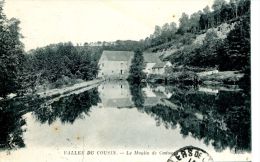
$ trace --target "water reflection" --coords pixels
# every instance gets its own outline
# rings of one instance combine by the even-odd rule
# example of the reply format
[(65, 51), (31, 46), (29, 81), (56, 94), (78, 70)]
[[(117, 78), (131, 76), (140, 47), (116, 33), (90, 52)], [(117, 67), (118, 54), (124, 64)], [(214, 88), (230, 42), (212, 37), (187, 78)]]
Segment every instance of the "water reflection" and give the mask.
[[(175, 93), (169, 100), (175, 104), (179, 107), (179, 111), (183, 114), (187, 114), (186, 118), (190, 122), (183, 122), (183, 117), (179, 122), (183, 129), (187, 129), (188, 131), (194, 138), (203, 139), (206, 144), (210, 143), (214, 146), (216, 150), (221, 151), (228, 147), (234, 151), (237, 152), (244, 150), (248, 151), (251, 150), (251, 137), (250, 133), (251, 131), (250, 118), (251, 114), (250, 109), (250, 96), (242, 91), (226, 91), (220, 90), (217, 94), (213, 93), (207, 93), (198, 91), (193, 89), (178, 91), (178, 93)], [(183, 135), (187, 135), (187, 132)]]
[[(180, 143), (185, 143), (185, 138), (192, 138), (203, 143), (209, 147), (213, 146), (216, 151), (222, 151), (229, 149), (236, 153), (247, 151), (251, 151), (250, 95), (237, 87), (197, 87), (177, 85), (173, 86), (165, 85), (130, 85), (125, 81), (119, 81), (115, 82), (105, 82), (97, 87), (81, 93), (65, 96), (58, 98), (51, 98), (41, 99), (37, 96), (31, 97), (17, 98), (0, 102), (0, 148), (6, 149), (23, 147), (29, 143), (34, 143), (29, 139), (23, 138), (23, 134), (27, 134), (27, 136), (34, 137), (34, 131), (41, 130), (41, 135), (37, 138), (49, 138), (50, 143), (53, 143), (52, 136), (47, 136), (49, 127), (60, 122), (62, 126), (62, 130), (66, 130), (63, 134), (59, 134), (60, 140), (60, 145), (64, 144), (63, 139), (67, 140), (69, 135), (66, 132), (79, 132), (95, 146), (95, 141), (101, 141), (100, 145), (102, 146), (110, 141), (109, 146), (113, 146), (130, 144), (137, 146), (148, 143), (155, 143), (150, 136), (152, 134), (158, 138), (165, 138), (160, 141), (161, 147), (168, 147), (166, 138), (175, 139), (180, 135), (184, 138)], [(131, 137), (137, 134), (141, 130), (143, 130), (143, 136), (137, 138)], [(37, 120), (36, 121), (24, 119), (24, 114)], [(143, 139), (134, 145), (133, 139)], [(25, 127), (30, 128), (32, 132), (25, 132)], [(150, 121), (155, 122), (152, 120), (156, 120), (156, 125), (150, 125)], [(141, 125), (132, 124), (136, 121), (140, 121)], [(45, 130), (40, 127), (44, 125)], [(128, 135), (130, 140), (126, 141)], [(165, 130), (170, 130), (166, 134)], [(116, 131), (123, 132), (118, 134)], [(115, 109), (106, 109), (108, 108), (117, 108)]]
[(36, 119), (42, 123), (48, 122), (48, 124), (51, 124), (58, 119), (60, 119), (62, 123), (69, 123), (73, 124), (74, 121), (79, 118), (83, 118), (86, 113), (88, 116), (91, 109), (91, 106), (96, 105), (100, 102), (100, 100), (97, 88), (95, 88), (90, 90), (79, 94), (72, 94), (72, 95), (61, 98), (57, 101), (51, 102), (46, 102), (43, 104), (37, 109), (33, 111), (33, 115), (37, 118)]
[[(203, 140), (205, 144), (214, 146), (216, 151), (222, 151), (228, 148), (235, 152), (250, 151), (251, 149), (250, 106), (250, 96), (242, 91), (233, 89), (221, 88), (222, 90), (216, 90), (204, 87), (173, 86), (166, 86), (162, 88), (156, 86), (147, 86), (144, 88), (136, 86), (131, 86), (138, 89), (132, 90), (133, 96), (138, 96), (134, 102), (139, 104), (140, 97), (144, 101), (142, 106), (144, 112), (152, 116), (156, 121), (156, 126), (164, 125), (166, 129), (170, 128), (175, 129), (179, 125), (181, 129), (180, 133), (185, 137), (187, 136), (191, 136), (196, 139)], [(160, 89), (161, 93), (156, 93), (158, 89)]]
[(22, 147), (26, 146), (25, 145), (23, 139), (23, 133), (27, 130), (23, 128), (26, 124), (26, 120), (23, 117), (23, 115), (33, 110), (38, 108), (41, 103), (43, 103), (43, 100), (35, 96), (34, 97), (30, 96), (26, 96), (28, 97), (15, 98), (7, 100), (4, 100), (0, 101), (0, 148), (5, 149), (14, 149)]
[(0, 148), (3, 149), (13, 149), (20, 148), (25, 146), (22, 135), (25, 130), (21, 129), (23, 128), (21, 127), (25, 125), (25, 121), (17, 112), (10, 110), (0, 110)]
[(129, 108), (134, 107), (134, 103), (132, 101), (132, 95), (131, 95), (128, 82), (124, 80), (120, 80), (118, 81), (108, 81), (99, 86), (98, 91), (99, 91), (102, 102), (101, 106), (103, 107), (110, 108)]
[(29, 96), (21, 98), (15, 98), (8, 100), (1, 101), (0, 104), (0, 148), (5, 149), (11, 149), (23, 147), (25, 146), (23, 138), (23, 134), (26, 130), (21, 127), (26, 126), (26, 121), (23, 116), (31, 111), (36, 120), (43, 124), (47, 122), (50, 125), (59, 118), (62, 123), (68, 123), (73, 124), (74, 121), (79, 118), (83, 118), (85, 115), (89, 115), (92, 106), (99, 104), (100, 100), (97, 88), (95, 88), (88, 91), (78, 94), (73, 94), (68, 96), (62, 97), (57, 100), (54, 98), (48, 98), (42, 99), (37, 96)]

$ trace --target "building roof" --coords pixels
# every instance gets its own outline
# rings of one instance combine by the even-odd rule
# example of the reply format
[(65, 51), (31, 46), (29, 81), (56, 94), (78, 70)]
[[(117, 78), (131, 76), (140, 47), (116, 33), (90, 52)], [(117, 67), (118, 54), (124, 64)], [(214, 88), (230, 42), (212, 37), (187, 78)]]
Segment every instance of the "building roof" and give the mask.
[(105, 57), (107, 60), (112, 61), (128, 61), (132, 59), (134, 55), (134, 52), (130, 51), (103, 51), (102, 56), (100, 57)]
[(166, 62), (159, 62), (161, 63), (157, 63), (151, 68), (155, 69), (153, 68), (163, 68), (166, 64)]
[(146, 63), (157, 63), (162, 62), (159, 57), (160, 55), (157, 53), (150, 53), (144, 52), (143, 55), (145, 64)]

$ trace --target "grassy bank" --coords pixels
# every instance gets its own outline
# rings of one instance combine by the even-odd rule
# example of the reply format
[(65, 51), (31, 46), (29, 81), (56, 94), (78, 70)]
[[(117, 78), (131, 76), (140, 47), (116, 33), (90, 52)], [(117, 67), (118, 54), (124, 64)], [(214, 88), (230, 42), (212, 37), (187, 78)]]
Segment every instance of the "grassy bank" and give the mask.
[(222, 72), (217, 71), (216, 73), (211, 73), (204, 75), (198, 75), (201, 74), (193, 71), (189, 71), (185, 70), (186, 71), (179, 71), (173, 72), (170, 74), (164, 75), (152, 74), (148, 76), (146, 81), (152, 83), (165, 83), (169, 84), (180, 83), (192, 85), (204, 84), (207, 85), (224, 85), (222, 84), (232, 85), (239, 84), (240, 80), (244, 77), (244, 74), (237, 71), (220, 71)]

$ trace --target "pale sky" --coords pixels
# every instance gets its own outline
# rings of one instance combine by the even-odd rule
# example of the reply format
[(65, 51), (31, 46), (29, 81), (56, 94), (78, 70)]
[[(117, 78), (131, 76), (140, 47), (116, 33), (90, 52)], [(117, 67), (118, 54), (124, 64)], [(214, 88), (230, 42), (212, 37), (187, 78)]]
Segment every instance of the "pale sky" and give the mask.
[(79, 43), (100, 41), (131, 40), (138, 40), (143, 39), (153, 33), (155, 25), (159, 25), (161, 26), (165, 23), (169, 23), (173, 21), (177, 23), (183, 11), (189, 15), (202, 9), (207, 5), (212, 6), (213, 0), (6, 0), (4, 9), (8, 18), (14, 17), (20, 19), (21, 23), (21, 33), (25, 38), (22, 40), (25, 45), (25, 49), (27, 50), (48, 45), (52, 43), (65, 42), (72, 41), (74, 44)]

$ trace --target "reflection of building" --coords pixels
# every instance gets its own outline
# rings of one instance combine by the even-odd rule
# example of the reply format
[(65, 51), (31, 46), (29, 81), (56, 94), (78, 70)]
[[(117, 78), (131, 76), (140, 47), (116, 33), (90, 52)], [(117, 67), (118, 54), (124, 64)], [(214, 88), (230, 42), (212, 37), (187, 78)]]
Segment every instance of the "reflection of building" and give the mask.
[(160, 85), (158, 86), (157, 86), (153, 88), (154, 90), (157, 94), (160, 93), (162, 94), (164, 98), (170, 98), (171, 97), (173, 93), (168, 90), (170, 89), (168, 89), (164, 86)]
[(114, 81), (112, 82), (105, 82), (99, 86), (98, 90), (100, 94), (100, 97), (102, 101), (102, 105), (105, 107), (115, 107), (119, 108), (128, 107), (133, 107), (134, 105), (132, 101), (132, 97), (129, 89), (129, 85), (127, 81)]
[(143, 90), (145, 97), (144, 95), (145, 100), (144, 102), (144, 106), (154, 106), (158, 104), (162, 104), (162, 99), (167, 99), (171, 97), (172, 95), (172, 93), (167, 91), (167, 89), (163, 86), (151, 87), (148, 85), (148, 86), (142, 89), (142, 92)]
[(103, 51), (102, 55), (99, 61), (99, 65), (100, 69), (98, 76), (100, 77), (111, 78), (116, 78), (125, 79), (127, 78), (129, 74), (129, 70), (133, 56), (134, 56), (134, 52), (128, 51)]
[(143, 106), (154, 106), (158, 104), (165, 104), (163, 99), (169, 99), (172, 95), (165, 86), (161, 86), (161, 85), (153, 87), (149, 85), (148, 85), (144, 88), (141, 89), (141, 96), (138, 95), (140, 94), (131, 94), (130, 89), (129, 83), (127, 81), (123, 80), (119, 80), (115, 81), (111, 81), (103, 82), (98, 88), (98, 89), (100, 96), (102, 103), (101, 101), (100, 107), (111, 108), (126, 108), (135, 107), (135, 101), (132, 100), (133, 96), (131, 95), (136, 95), (133, 97), (137, 100), (142, 100), (141, 98), (145, 99), (144, 100)]
[(164, 74), (165, 72), (166, 67), (168, 66), (172, 66), (172, 64), (168, 61), (164, 62), (160, 60), (159, 55), (160, 54), (154, 53), (143, 53), (144, 61), (145, 65), (145, 69), (143, 71), (147, 74)]

